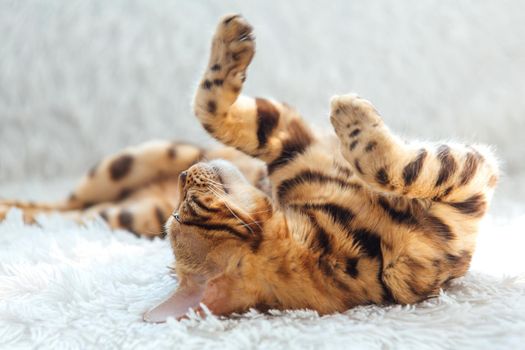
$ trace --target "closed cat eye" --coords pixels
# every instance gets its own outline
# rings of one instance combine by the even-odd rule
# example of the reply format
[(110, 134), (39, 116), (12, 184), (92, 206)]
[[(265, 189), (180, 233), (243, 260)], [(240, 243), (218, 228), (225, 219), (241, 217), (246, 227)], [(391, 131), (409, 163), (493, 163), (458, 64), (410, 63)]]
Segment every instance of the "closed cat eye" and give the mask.
[(177, 222), (180, 222), (180, 216), (178, 212), (176, 213), (175, 213), (172, 215)]
[(187, 176), (187, 171), (184, 171), (180, 173), (179, 177), (181, 182), (184, 183), (186, 182)]

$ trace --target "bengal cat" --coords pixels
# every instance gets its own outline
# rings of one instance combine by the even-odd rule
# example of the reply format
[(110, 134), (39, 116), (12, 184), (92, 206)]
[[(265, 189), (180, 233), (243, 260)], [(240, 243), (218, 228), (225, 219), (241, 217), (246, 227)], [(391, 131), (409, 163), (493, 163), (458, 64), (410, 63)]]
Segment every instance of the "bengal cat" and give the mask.
[(23, 208), (26, 219), (30, 222), (38, 212), (58, 209), (77, 219), (99, 214), (113, 227), (123, 227), (144, 236), (160, 232), (164, 222), (176, 259), (174, 268), (180, 285), (167, 299), (143, 315), (146, 321), (160, 322), (169, 317), (181, 318), (191, 309), (202, 313), (204, 304), (213, 314), (226, 315), (251, 309), (315, 309), (321, 314), (343, 311), (361, 304), (414, 303), (438, 294), (447, 281), (466, 273), (474, 250), (478, 224), (485, 213), (498, 179), (497, 163), (489, 148), (480, 145), (404, 142), (389, 130), (371, 103), (353, 94), (332, 97), (330, 117), (336, 136), (318, 137), (294, 109), (284, 103), (240, 95), (255, 48), (252, 27), (239, 15), (229, 15), (220, 20), (212, 41), (210, 59), (194, 99), (194, 112), (206, 131), (229, 148), (207, 151), (194, 146), (160, 141), (125, 150), (103, 161), (84, 178), (68, 200), (48, 207), (37, 204), (4, 201), (3, 212), (14, 205)]

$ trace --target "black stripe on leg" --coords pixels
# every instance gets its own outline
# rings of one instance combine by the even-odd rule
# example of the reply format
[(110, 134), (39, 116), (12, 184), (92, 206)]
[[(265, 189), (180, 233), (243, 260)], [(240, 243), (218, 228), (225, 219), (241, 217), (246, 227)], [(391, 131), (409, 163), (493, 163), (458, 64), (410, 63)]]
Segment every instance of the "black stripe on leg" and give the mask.
[(424, 220), (424, 225), (426, 229), (430, 229), (427, 232), (431, 234), (432, 236), (436, 235), (445, 240), (451, 240), (455, 238), (455, 236), (452, 231), (449, 225), (445, 224), (441, 219), (433, 215), (428, 214)]
[(117, 198), (119, 199), (117, 200), (122, 200), (130, 196), (133, 192), (130, 188), (124, 187), (120, 192)]
[(389, 287), (386, 283), (383, 278), (384, 264), (384, 258), (382, 252), (380, 253), (378, 264), (379, 264), (378, 269), (377, 278), (380, 284), (383, 291), (383, 295), (382, 298), (384, 302), (389, 303), (395, 303), (396, 301), (391, 289)]
[(406, 165), (403, 171), (403, 178), (406, 186), (410, 185), (417, 180), (426, 157), (428, 153), (425, 149), (421, 149), (418, 154), (415, 160)]
[(461, 186), (465, 185), (470, 182), (470, 181), (474, 176), (477, 170), (479, 164), (480, 158), (479, 154), (469, 152), (466, 156), (464, 162), (463, 169), (460, 175), (460, 179), (459, 184)]
[(388, 173), (387, 172), (385, 168), (383, 167), (378, 170), (375, 177), (377, 182), (381, 185), (384, 186), (386, 186), (390, 182)]
[(213, 100), (209, 100), (207, 104), (207, 111), (212, 114), (215, 114), (217, 109), (217, 103)]
[(318, 205), (314, 204), (309, 206), (313, 209), (317, 209), (322, 211), (331, 217), (333, 221), (344, 227), (348, 225), (352, 221), (355, 216), (355, 214), (347, 208), (333, 203), (326, 203), (324, 204), (320, 204)]
[(120, 180), (130, 173), (132, 167), (134, 162), (133, 156), (128, 154), (123, 154), (111, 162), (109, 169), (110, 176), (113, 181), (117, 181)]
[(257, 110), (257, 136), (259, 144), (257, 148), (262, 148), (267, 144), (268, 138), (273, 132), (277, 126), (279, 121), (279, 112), (275, 106), (270, 102), (265, 99), (257, 98), (255, 99)]
[(127, 210), (123, 209), (119, 214), (118, 217), (118, 221), (120, 226), (127, 229), (131, 230), (132, 229), (133, 221), (133, 217), (131, 213)]
[(302, 122), (298, 120), (291, 120), (287, 127), (288, 137), (282, 141), (282, 148), (281, 153), (278, 157), (268, 164), (268, 173), (270, 175), (278, 169), (286, 165), (293, 160), (299, 155), (305, 152), (308, 147), (313, 143), (314, 139), (310, 132)]
[(355, 230), (349, 230), (348, 234), (359, 247), (361, 251), (365, 254), (370, 257), (378, 257), (381, 253), (381, 242), (379, 234), (375, 232), (365, 229), (357, 229)]
[(358, 136), (361, 132), (362, 131), (358, 128), (354, 129), (349, 135), (350, 139), (351, 138)]
[(358, 172), (362, 175), (364, 175), (364, 173), (360, 165), (360, 163), (358, 159), (355, 159), (354, 164), (355, 167)]
[(211, 135), (212, 135), (216, 132), (215, 131), (214, 127), (210, 124), (206, 123), (202, 123), (203, 128)]
[(317, 250), (321, 251), (321, 255), (329, 254), (332, 250), (332, 246), (329, 234), (321, 227), (311, 212), (309, 215), (310, 221), (315, 231), (315, 240), (311, 240), (311, 248)]
[(450, 177), (456, 170), (457, 166), (456, 162), (454, 158), (450, 152), (450, 148), (446, 145), (441, 145), (437, 151), (437, 157), (441, 164), (440, 170), (436, 182), (435, 187), (439, 186), (446, 182)]
[(345, 270), (346, 274), (350, 275), (351, 277), (355, 278), (358, 276), (359, 272), (357, 268), (357, 264), (359, 260), (358, 258), (347, 258), (345, 264)]
[(201, 87), (206, 90), (210, 90), (213, 84), (212, 83), (210, 80), (207, 79), (202, 82)]
[(453, 186), (451, 186), (447, 188), (439, 195), (438, 195), (431, 199), (433, 200), (436, 201), (442, 201), (444, 197), (448, 196), (451, 192), (453, 190)]
[(357, 190), (362, 188), (361, 184), (349, 182), (336, 177), (330, 176), (323, 173), (316, 171), (306, 170), (301, 172), (292, 178), (287, 179), (281, 182), (277, 188), (277, 199), (281, 202), (285, 199), (289, 192), (299, 185), (313, 183), (326, 184), (330, 183), (338, 185), (342, 188), (347, 189), (351, 188)]
[(317, 230), (316, 237), (317, 235), (317, 240), (321, 249), (327, 254), (331, 251), (331, 247), (330, 238), (326, 231), (323, 229), (319, 227)]
[(343, 227), (347, 227), (354, 218), (355, 214), (347, 208), (334, 203), (329, 203), (313, 204), (307, 203), (309, 204), (297, 205), (292, 205), (292, 207), (297, 208), (301, 210), (317, 210), (322, 212), (326, 214), (336, 223)]
[(477, 217), (483, 216), (487, 207), (487, 203), (483, 194), (476, 194), (461, 202), (447, 202), (447, 204), (453, 207), (463, 214), (472, 216)]
[(374, 150), (377, 146), (377, 142), (375, 141), (372, 141), (368, 142), (368, 143), (365, 148), (365, 152), (370, 152)]
[(131, 232), (138, 237), (140, 236), (133, 228), (133, 222), (134, 224), (133, 215), (129, 210), (125, 209), (122, 209), (119, 214), (117, 219), (118, 219), (119, 226)]
[(378, 199), (378, 203), (394, 222), (400, 223), (408, 225), (416, 225), (418, 222), (416, 218), (411, 212), (409, 208), (405, 210), (398, 210), (392, 207), (388, 201), (385, 197), (381, 197)]

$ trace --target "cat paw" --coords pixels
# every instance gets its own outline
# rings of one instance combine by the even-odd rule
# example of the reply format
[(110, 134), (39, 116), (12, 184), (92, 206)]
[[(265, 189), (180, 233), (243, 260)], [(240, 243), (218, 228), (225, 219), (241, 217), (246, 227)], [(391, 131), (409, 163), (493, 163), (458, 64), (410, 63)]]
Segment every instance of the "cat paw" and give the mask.
[(222, 76), (226, 79), (240, 80), (241, 84), (244, 80), (244, 74), (255, 53), (255, 38), (253, 34), (253, 27), (240, 15), (236, 14), (226, 16), (221, 19), (217, 27), (212, 44), (212, 49), (209, 68), (212, 73), (215, 72), (220, 76), (222, 72)]
[(360, 97), (356, 94), (348, 94), (331, 97), (331, 110), (330, 119), (336, 133), (341, 140), (352, 138), (358, 134), (363, 128), (369, 126), (374, 127), (379, 125), (382, 121), (378, 113), (372, 104), (368, 101)]

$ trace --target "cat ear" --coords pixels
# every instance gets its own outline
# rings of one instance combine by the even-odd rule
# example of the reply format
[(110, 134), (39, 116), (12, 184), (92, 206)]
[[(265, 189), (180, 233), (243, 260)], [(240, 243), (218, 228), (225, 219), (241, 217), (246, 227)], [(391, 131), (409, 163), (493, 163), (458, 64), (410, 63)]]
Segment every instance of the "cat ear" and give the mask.
[(143, 317), (143, 321), (155, 323), (165, 322), (168, 317), (173, 317), (180, 320), (189, 310), (198, 308), (204, 294), (205, 289), (205, 285), (192, 283), (190, 284), (182, 284), (169, 296), (162, 302), (145, 313)]
[(201, 302), (215, 315), (225, 315), (236, 311), (235, 304), (236, 301), (231, 296), (230, 290), (234, 283), (230, 278), (221, 275), (214, 278), (207, 283)]
[(187, 312), (193, 309), (198, 313), (202, 314), (201, 303), (205, 305), (214, 315), (226, 315), (238, 311), (243, 311), (249, 303), (247, 294), (233, 296), (231, 292), (232, 287), (236, 282), (229, 277), (221, 275), (210, 280), (206, 283), (196, 283), (192, 282), (186, 283), (182, 282), (178, 289), (174, 292), (162, 302), (144, 314), (143, 319), (147, 322), (158, 323), (165, 322), (168, 317), (172, 317), (180, 319), (185, 316)]

